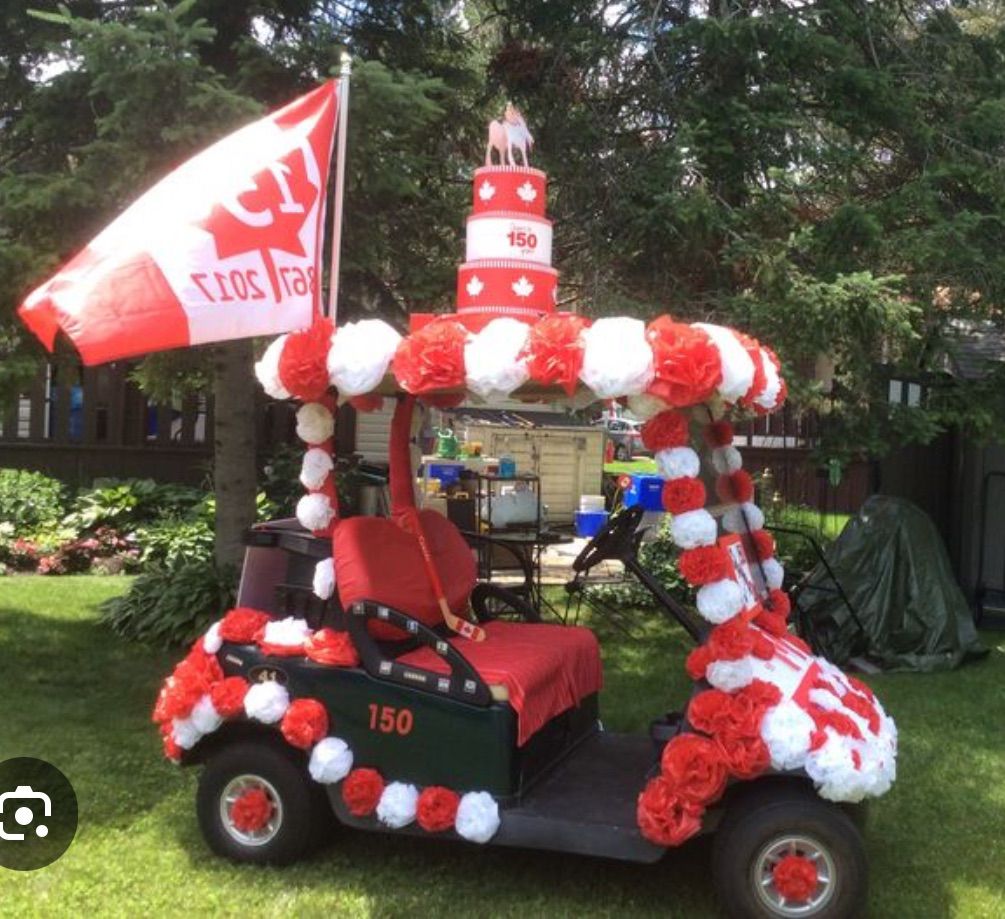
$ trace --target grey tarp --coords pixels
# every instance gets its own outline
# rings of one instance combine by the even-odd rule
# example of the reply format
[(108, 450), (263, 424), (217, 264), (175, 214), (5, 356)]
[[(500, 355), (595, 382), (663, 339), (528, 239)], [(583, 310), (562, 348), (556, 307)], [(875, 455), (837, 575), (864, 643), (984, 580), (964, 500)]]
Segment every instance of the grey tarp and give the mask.
[(798, 595), (801, 630), (817, 651), (838, 664), (845, 664), (851, 656), (861, 655), (885, 669), (925, 671), (952, 669), (965, 661), (987, 653), (980, 643), (967, 602), (955, 580), (946, 550), (932, 520), (918, 507), (903, 499), (878, 494), (867, 500), (825, 555), (857, 615), (858, 624), (834, 588), (824, 566), (819, 563)]

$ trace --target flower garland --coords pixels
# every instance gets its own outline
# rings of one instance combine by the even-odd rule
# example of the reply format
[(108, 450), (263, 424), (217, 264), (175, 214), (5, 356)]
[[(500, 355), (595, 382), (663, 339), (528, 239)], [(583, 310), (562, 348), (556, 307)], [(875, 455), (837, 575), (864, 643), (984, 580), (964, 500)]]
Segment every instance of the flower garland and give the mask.
[[(320, 784), (342, 783), (341, 796), (349, 812), (358, 819), (373, 815), (386, 827), (398, 830), (415, 822), (427, 833), (440, 833), (453, 829), (465, 840), (481, 843), (491, 840), (501, 824), (498, 804), (489, 793), (474, 791), (462, 795), (441, 786), (418, 787), (404, 782), (386, 782), (375, 768), (355, 767), (352, 751), (343, 739), (328, 734), (331, 726), (326, 706), (314, 698), (291, 698), (285, 686), (272, 681), (250, 684), (240, 676), (225, 677), (216, 656), (225, 640), (242, 644), (257, 643), (265, 653), (287, 655), (299, 654), (332, 666), (355, 666), (360, 661), (348, 635), (323, 628), (313, 633), (302, 619), (275, 620), (266, 613), (247, 608), (234, 608), (197, 640), (163, 685), (153, 711), (153, 719), (160, 727), (166, 757), (180, 763), (183, 751), (191, 749), (205, 736), (219, 729), (225, 721), (243, 718), (276, 727), (288, 744), (309, 754), (308, 773)], [(231, 806), (231, 817), (238, 829), (247, 832), (262, 828), (272, 816), (272, 804), (259, 788), (243, 793)]]
[[(686, 729), (666, 744), (658, 774), (647, 783), (637, 801), (637, 818), (641, 833), (656, 845), (677, 845), (699, 832), (705, 809), (720, 797), (729, 779), (748, 780), (770, 770), (804, 769), (824, 799), (854, 801), (886, 792), (895, 777), (896, 727), (867, 687), (821, 658), (814, 658), (805, 643), (788, 632), (789, 598), (782, 588), (784, 569), (776, 557), (774, 538), (764, 528), (764, 516), (753, 500), (753, 482), (745, 470), (728, 421), (712, 420), (704, 425), (703, 438), (711, 449), (716, 495), (727, 506), (722, 516), (723, 530), (738, 537), (764, 583), (760, 601), (747, 602), (727, 548), (720, 541), (717, 523), (706, 507), (699, 457), (690, 445), (690, 418), (678, 410), (664, 408), (651, 416), (640, 431), (644, 445), (653, 452), (664, 483), (661, 500), (670, 517), (670, 537), (681, 550), (678, 569), (695, 591), (697, 612), (713, 626), (706, 641), (688, 655), (686, 666), (691, 679), (712, 687), (696, 693), (688, 706)], [(681, 370), (664, 352), (657, 364), (658, 395), (687, 404), (695, 393), (707, 391), (714, 378), (700, 342), (672, 324), (661, 321), (649, 334), (661, 336), (660, 348), (686, 348), (692, 354)], [(769, 398), (763, 395), (780, 379), (771, 354), (743, 339), (715, 385), (736, 399), (743, 388), (754, 407), (781, 394), (780, 384)], [(789, 865), (781, 871), (780, 882), (794, 890), (810, 882), (801, 866)], [(715, 327), (703, 327), (725, 356), (727, 347)], [(752, 352), (756, 346), (762, 372), (757, 375)]]

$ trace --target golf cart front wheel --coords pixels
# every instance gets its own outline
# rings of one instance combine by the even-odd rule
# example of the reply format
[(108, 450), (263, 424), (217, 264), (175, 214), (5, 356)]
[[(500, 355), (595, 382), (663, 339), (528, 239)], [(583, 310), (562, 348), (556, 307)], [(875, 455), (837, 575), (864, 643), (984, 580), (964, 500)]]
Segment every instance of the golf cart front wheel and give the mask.
[(235, 861), (249, 863), (288, 864), (302, 857), (319, 841), (322, 834), (321, 822), (330, 812), (303, 766), (290, 754), (270, 744), (241, 741), (225, 746), (208, 759), (200, 777), (196, 800), (198, 822), (208, 845), (217, 854)]
[(739, 803), (738, 812), (728, 814), (716, 836), (713, 852), (713, 875), (718, 896), (727, 915), (744, 919), (847, 919), (865, 914), (867, 870), (863, 844), (854, 822), (841, 809), (808, 793), (789, 794), (780, 790)]

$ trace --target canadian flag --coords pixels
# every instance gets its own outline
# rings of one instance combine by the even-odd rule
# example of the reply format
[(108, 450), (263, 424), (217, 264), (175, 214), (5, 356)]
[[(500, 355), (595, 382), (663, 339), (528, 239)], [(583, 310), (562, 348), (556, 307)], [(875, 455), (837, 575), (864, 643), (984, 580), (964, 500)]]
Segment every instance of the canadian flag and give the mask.
[(50, 351), (59, 329), (67, 334), (87, 365), (176, 347), (284, 332), (309, 326), (319, 303), (320, 254), (327, 183), (337, 117), (338, 81), (330, 81), (280, 110), (229, 135), (176, 169), (141, 197), (51, 278), (26, 298), (18, 315)]

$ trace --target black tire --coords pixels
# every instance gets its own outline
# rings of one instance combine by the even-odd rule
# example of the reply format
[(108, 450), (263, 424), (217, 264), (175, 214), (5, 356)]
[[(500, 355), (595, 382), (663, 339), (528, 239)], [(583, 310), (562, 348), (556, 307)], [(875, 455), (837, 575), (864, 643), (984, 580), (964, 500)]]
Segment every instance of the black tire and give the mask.
[[(309, 777), (301, 753), (264, 740), (238, 741), (220, 748), (208, 758), (200, 776), (196, 798), (197, 817), (203, 835), (213, 852), (236, 862), (279, 865), (292, 863), (306, 855), (321, 842), (334, 819), (324, 790)], [(225, 824), (221, 802), (230, 785), (246, 775), (258, 781), (244, 786), (262, 788), (274, 805), (277, 824), (263, 831), (261, 841), (241, 841), (238, 830)]]
[(477, 622), (481, 624), (497, 620), (537, 623), (541, 622), (541, 613), (522, 596), (499, 585), (484, 582), (476, 585), (472, 592), (470, 602)]
[(629, 461), (631, 457), (630, 451), (627, 445), (623, 444), (617, 444), (614, 453), (615, 460), (620, 461)]
[[(712, 859), (713, 880), (724, 914), (735, 919), (785, 919), (796, 916), (811, 916), (815, 919), (845, 919), (864, 915), (866, 910), (867, 865), (861, 836), (853, 821), (840, 807), (818, 798), (812, 791), (776, 785), (757, 791), (731, 805), (715, 838)], [(767, 875), (771, 849), (779, 846), (791, 853), (788, 838), (795, 839), (795, 854), (820, 853), (815, 864), (830, 872), (831, 884), (818, 887), (814, 896), (821, 898), (816, 908), (806, 909), (807, 903), (772, 904), (773, 885), (762, 885), (759, 880)]]

